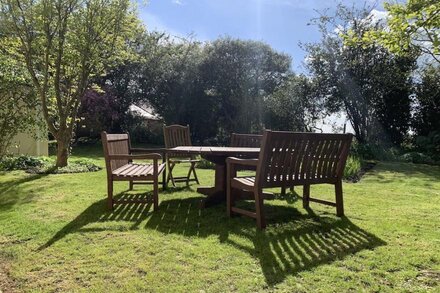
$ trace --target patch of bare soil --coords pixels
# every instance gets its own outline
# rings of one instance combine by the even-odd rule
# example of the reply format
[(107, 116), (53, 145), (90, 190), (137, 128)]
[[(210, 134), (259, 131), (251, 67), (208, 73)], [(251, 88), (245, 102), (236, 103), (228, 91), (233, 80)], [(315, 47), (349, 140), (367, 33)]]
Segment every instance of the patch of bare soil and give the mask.
[(16, 284), (9, 274), (10, 270), (10, 266), (5, 260), (0, 258), (0, 293), (12, 293), (19, 292), (19, 291)]

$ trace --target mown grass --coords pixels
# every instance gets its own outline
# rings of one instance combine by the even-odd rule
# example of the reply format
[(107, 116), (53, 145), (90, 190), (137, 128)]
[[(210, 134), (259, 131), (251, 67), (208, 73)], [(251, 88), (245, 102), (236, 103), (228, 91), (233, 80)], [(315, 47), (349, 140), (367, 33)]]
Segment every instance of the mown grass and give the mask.
[[(344, 183), (346, 217), (341, 219), (334, 216), (334, 209), (311, 203), (312, 210), (304, 210), (295, 193), (265, 201), (269, 227), (263, 232), (257, 231), (253, 220), (245, 217), (227, 218), (224, 205), (199, 210), (200, 195), (195, 192), (196, 186), (172, 188), (160, 194), (160, 211), (153, 213), (151, 206), (138, 205), (118, 206), (113, 213), (106, 210), (105, 199), (106, 191), (105, 170), (91, 173), (44, 175), (33, 175), (18, 171), (2, 173), (0, 177), (0, 285), (4, 290), (30, 291), (129, 292), (139, 291), (158, 292), (248, 292), (253, 291), (312, 292), (380, 291), (439, 292), (440, 282), (440, 167), (399, 163), (380, 163), (368, 172), (359, 183)], [(74, 156), (78, 158), (86, 157), (103, 166), (100, 149), (85, 148), (74, 150)], [(121, 196), (137, 196), (151, 186), (137, 186), (133, 192), (127, 192), (127, 183), (116, 183), (116, 191)], [(332, 186), (312, 186), (311, 195), (326, 199), (333, 199)], [(197, 170), (203, 186), (213, 184), (213, 170)], [(176, 171), (185, 172), (182, 165)], [(294, 190), (301, 193), (300, 187)]]

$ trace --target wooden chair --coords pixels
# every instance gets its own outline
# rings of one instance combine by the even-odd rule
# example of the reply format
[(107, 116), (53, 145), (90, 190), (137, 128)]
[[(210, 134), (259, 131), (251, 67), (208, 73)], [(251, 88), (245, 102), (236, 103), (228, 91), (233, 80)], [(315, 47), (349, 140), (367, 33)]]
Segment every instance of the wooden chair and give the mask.
[(262, 135), (254, 134), (242, 134), (232, 133), (230, 146), (233, 147), (258, 147), (258, 149), (261, 145)]
[[(140, 181), (140, 182), (153, 184), (153, 198), (154, 210), (158, 209), (158, 181), (159, 175), (165, 170), (165, 164), (158, 161), (163, 158), (159, 153), (153, 153), (133, 155), (128, 134), (109, 134), (102, 132), (101, 136), (104, 152), (107, 173), (108, 195), (108, 208), (113, 210), (114, 204), (120, 204), (136, 202), (137, 203), (145, 203), (150, 202), (145, 200), (115, 200), (113, 197), (113, 181), (129, 181), (131, 190), (134, 182)], [(133, 160), (145, 160), (153, 160), (153, 164), (139, 163), (133, 163)], [(135, 149), (138, 152), (142, 149)]]
[[(241, 159), (232, 157), (227, 159), (227, 212), (229, 216), (236, 213), (256, 218), (259, 229), (266, 227), (263, 206), (263, 188), (281, 187), (303, 185), (303, 206), (308, 209), (310, 201), (337, 207), (336, 208), (337, 216), (344, 216), (342, 184), (342, 177), (352, 138), (352, 134), (297, 133), (276, 131), (264, 131), (261, 151), (258, 159)], [(310, 184), (322, 184), (320, 183), (335, 184), (336, 202), (327, 201), (310, 197)], [(240, 189), (250, 191), (254, 194), (256, 211), (252, 212), (234, 206), (235, 199), (231, 189)], [(235, 165), (256, 166), (256, 177), (233, 177)]]
[[(189, 156), (181, 153), (166, 152), (166, 161), (168, 169), (168, 173), (167, 182), (171, 181), (173, 186), (177, 186), (174, 184), (177, 182), (185, 182), (188, 186), (190, 181), (196, 181), (197, 185), (199, 182), (195, 168), (195, 164), (200, 161), (193, 156)], [(172, 148), (179, 146), (192, 146), (191, 142), (189, 125), (185, 126), (179, 125), (172, 125), (163, 127), (165, 146), (167, 149)], [(190, 163), (190, 167), (187, 176), (179, 177), (175, 177), (172, 173), (175, 166), (180, 163)], [(194, 178), (191, 179), (191, 173), (193, 174)]]

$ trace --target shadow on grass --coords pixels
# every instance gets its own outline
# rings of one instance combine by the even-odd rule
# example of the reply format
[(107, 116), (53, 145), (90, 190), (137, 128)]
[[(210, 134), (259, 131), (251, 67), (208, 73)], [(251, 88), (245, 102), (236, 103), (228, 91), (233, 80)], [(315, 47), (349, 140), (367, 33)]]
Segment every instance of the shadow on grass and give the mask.
[(23, 184), (25, 184), (42, 178), (47, 176), (49, 174), (35, 174), (31, 175), (27, 175), (19, 179), (15, 179), (7, 181), (1, 183), (0, 192), (0, 211), (4, 211), (9, 209), (18, 203), (23, 203), (30, 202), (34, 196), (35, 188), (31, 188), (33, 192), (27, 192), (23, 190)]
[[(162, 196), (158, 212), (153, 213), (151, 204), (134, 204), (118, 205), (113, 212), (106, 210), (106, 204), (104, 199), (93, 204), (85, 210), (59, 231), (39, 249), (45, 249), (61, 239), (68, 234), (78, 232), (90, 232), (108, 230), (110, 228), (87, 228), (87, 224), (109, 221), (128, 221), (133, 223), (129, 229), (139, 229), (140, 224), (146, 220), (144, 229), (151, 229), (166, 234), (176, 234), (192, 237), (196, 236), (203, 238), (214, 235), (218, 236), (219, 242), (227, 244), (240, 250), (244, 251), (259, 261), (267, 284), (271, 286), (281, 282), (288, 276), (304, 270), (308, 270), (320, 265), (335, 261), (365, 249), (371, 249), (386, 244), (383, 240), (355, 225), (347, 218), (339, 218), (323, 213), (318, 216), (310, 208), (305, 215), (292, 207), (266, 204), (265, 209), (268, 220), (268, 228), (264, 231), (256, 230), (254, 220), (244, 217), (227, 218), (223, 205), (205, 209), (199, 209), (201, 197), (165, 200)], [(130, 195), (122, 194), (118, 197), (133, 199), (143, 195)], [(296, 195), (286, 197), (286, 201), (295, 201)]]

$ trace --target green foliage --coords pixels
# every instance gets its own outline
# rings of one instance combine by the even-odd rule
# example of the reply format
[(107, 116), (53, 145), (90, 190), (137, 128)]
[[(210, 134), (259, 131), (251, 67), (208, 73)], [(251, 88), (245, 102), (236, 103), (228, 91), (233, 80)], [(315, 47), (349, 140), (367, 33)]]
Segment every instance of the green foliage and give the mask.
[(440, 131), (432, 131), (426, 136), (420, 136), (416, 137), (415, 141), (416, 147), (418, 150), (429, 156), (431, 156), (432, 160), (438, 162), (436, 163), (440, 163)]
[(101, 170), (101, 167), (95, 165), (93, 161), (84, 158), (72, 160), (68, 166), (58, 168), (54, 166), (55, 161), (51, 158), (45, 157), (37, 157), (22, 155), (18, 156), (6, 156), (0, 159), (0, 171), (4, 171), (23, 170), (29, 173), (44, 174), (57, 174), (72, 173), (93, 172)]
[(361, 160), (360, 158), (356, 156), (350, 155), (347, 159), (345, 168), (343, 172), (343, 178), (347, 180), (357, 180), (361, 171), (362, 165)]
[(201, 169), (215, 169), (215, 164), (211, 162), (204, 159), (202, 159), (196, 164), (196, 168)]
[(316, 117), (316, 113), (319, 106), (313, 98), (314, 89), (311, 80), (303, 75), (291, 75), (288, 79), (284, 81), (282, 85), (278, 87), (274, 93), (269, 95), (264, 101), (265, 113), (265, 127), (275, 130), (306, 131), (310, 129)]
[(423, 153), (417, 152), (409, 152), (404, 154), (399, 158), (403, 161), (406, 162), (408, 162), (418, 164), (435, 164), (435, 161), (429, 156)]
[(401, 154), (401, 150), (396, 147), (388, 147), (381, 144), (364, 144), (355, 142), (352, 146), (351, 153), (360, 158), (364, 160), (368, 160), (391, 161), (397, 161)]
[(361, 40), (363, 36), (373, 28), (381, 25), (375, 22), (366, 10), (352, 10), (340, 5), (334, 17), (323, 16), (317, 20), (322, 36), (321, 42), (316, 44), (309, 44), (304, 46), (309, 54), (307, 64), (315, 84), (317, 98), (323, 102), (326, 110), (331, 113), (341, 111), (345, 112), (355, 132), (356, 137), (360, 143), (369, 143), (400, 144), (409, 130), (411, 103), (410, 97), (412, 88), (411, 74), (416, 65), (417, 52), (411, 52), (403, 56), (396, 56), (377, 43), (347, 43), (346, 35), (354, 35)]
[(433, 58), (438, 63), (440, 63), (440, 34), (439, 30), (440, 24), (440, 2), (436, 0), (408, 0), (407, 3), (385, 3), (384, 7), (389, 13), (386, 30), (372, 31), (372, 37), (378, 40), (393, 52), (400, 54), (407, 52), (410, 47), (416, 47)]
[(67, 165), (68, 151), (74, 126), (75, 126), (80, 99), (86, 90), (92, 86), (94, 78), (103, 74), (107, 69), (124, 60), (131, 58), (131, 53), (128, 47), (132, 38), (142, 29), (132, 8), (129, 0), (90, 0), (82, 1), (78, 0), (68, 1), (46, 0), (21, 0), (17, 1), (0, 0), (0, 51), (14, 59), (26, 68), (34, 89), (38, 96), (41, 103), (41, 108), (49, 130), (58, 142), (57, 165), (63, 166)]
[(412, 125), (415, 131), (417, 136), (427, 136), (434, 131), (440, 131), (440, 67), (428, 66), (421, 72), (421, 81), (416, 86), (416, 93), (415, 112)]
[(23, 67), (13, 59), (7, 58), (0, 50), (0, 138), (0, 158), (4, 156), (11, 144), (13, 137), (19, 133), (28, 131), (33, 129), (36, 130), (42, 126), (42, 117), (39, 117), (38, 108), (38, 101), (31, 86), (29, 86), (30, 80)]

